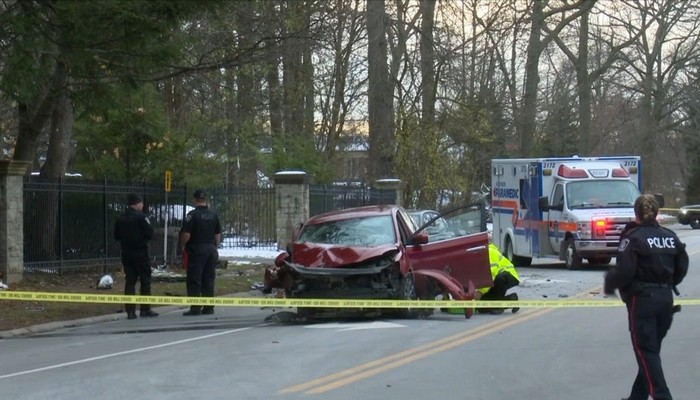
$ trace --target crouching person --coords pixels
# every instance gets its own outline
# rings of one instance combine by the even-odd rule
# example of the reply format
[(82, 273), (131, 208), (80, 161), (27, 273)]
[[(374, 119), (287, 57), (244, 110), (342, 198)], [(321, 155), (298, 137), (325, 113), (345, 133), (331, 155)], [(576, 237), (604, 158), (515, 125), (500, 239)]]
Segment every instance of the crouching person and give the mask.
[[(500, 300), (517, 301), (518, 297), (516, 293), (506, 294), (509, 289), (519, 285), (520, 280), (519, 275), (513, 264), (507, 258), (503, 256), (498, 248), (493, 243), (489, 243), (489, 256), (493, 286), (477, 289), (475, 299), (487, 301), (492, 300)], [(504, 308), (480, 308), (476, 311), (480, 313), (500, 314), (504, 312)], [(519, 311), (519, 307), (513, 307), (511, 313), (515, 313)]]

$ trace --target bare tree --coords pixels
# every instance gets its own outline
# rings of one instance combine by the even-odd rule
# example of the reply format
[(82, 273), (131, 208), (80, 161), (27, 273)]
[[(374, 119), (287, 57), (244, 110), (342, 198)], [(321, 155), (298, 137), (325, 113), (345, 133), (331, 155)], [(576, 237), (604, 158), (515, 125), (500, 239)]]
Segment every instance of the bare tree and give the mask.
[[(626, 63), (620, 68), (621, 84), (637, 98), (639, 107), (638, 149), (646, 165), (643, 177), (644, 190), (660, 190), (671, 181), (656, 174), (669, 162), (661, 163), (660, 156), (671, 138), (668, 133), (684, 120), (679, 118), (678, 109), (682, 103), (678, 99), (688, 89), (680, 83), (688, 67), (697, 63), (700, 56), (700, 9), (696, 3), (671, 0), (644, 1), (640, 0), (631, 0), (624, 2), (631, 10), (625, 25), (629, 36), (637, 38), (632, 49), (624, 54)], [(639, 35), (641, 28), (647, 29)]]
[[(539, 69), (539, 62), (542, 52), (546, 47), (559, 33), (563, 29), (594, 5), (594, 1), (580, 0), (570, 3), (564, 3), (558, 7), (548, 7), (549, 0), (534, 0), (531, 12), (531, 25), (526, 57), (524, 90), (516, 126), (520, 141), (520, 156), (532, 156), (534, 137), (536, 126), (538, 88), (540, 80)], [(549, 19), (559, 18), (552, 27), (547, 26)]]
[(345, 131), (348, 115), (358, 104), (360, 97), (364, 92), (361, 86), (365, 80), (359, 76), (361, 71), (357, 64), (364, 63), (367, 59), (358, 59), (357, 50), (365, 36), (364, 16), (360, 11), (360, 0), (339, 0), (331, 18), (335, 20), (335, 24), (329, 25), (328, 40), (329, 53), (327, 62), (321, 62), (318, 67), (321, 71), (327, 64), (328, 72), (318, 74), (318, 83), (317, 88), (318, 96), (321, 97), (320, 108), (322, 118), (320, 126), (320, 130), (327, 160), (332, 163), (335, 158), (340, 137)]

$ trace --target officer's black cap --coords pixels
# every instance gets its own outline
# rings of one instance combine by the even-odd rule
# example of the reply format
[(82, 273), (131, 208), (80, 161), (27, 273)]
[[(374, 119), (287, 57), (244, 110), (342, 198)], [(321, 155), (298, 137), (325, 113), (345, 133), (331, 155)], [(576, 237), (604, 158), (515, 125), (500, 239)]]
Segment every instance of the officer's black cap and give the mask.
[(193, 198), (198, 199), (206, 199), (206, 194), (203, 190), (199, 189), (195, 191), (193, 195)]
[(137, 194), (133, 193), (130, 193), (127, 198), (129, 206), (141, 203), (143, 202), (143, 200), (141, 196)]

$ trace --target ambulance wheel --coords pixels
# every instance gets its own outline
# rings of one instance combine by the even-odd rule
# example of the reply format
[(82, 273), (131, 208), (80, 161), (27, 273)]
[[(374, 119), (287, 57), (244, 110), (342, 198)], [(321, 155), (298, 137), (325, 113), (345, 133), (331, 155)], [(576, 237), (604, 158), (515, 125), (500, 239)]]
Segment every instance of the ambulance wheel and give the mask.
[(532, 258), (530, 257), (515, 256), (515, 261), (513, 262), (514, 266), (519, 267), (525, 267), (530, 266), (532, 262)]
[(573, 240), (570, 240), (568, 244), (566, 249), (565, 260), (566, 268), (570, 270), (576, 270), (581, 268), (582, 264), (582, 257), (578, 255), (574, 245)]
[(587, 259), (589, 264), (602, 265), (606, 265), (610, 263), (611, 259), (611, 257), (599, 257), (597, 258), (589, 258)]
[(532, 261), (532, 257), (527, 257), (519, 256), (514, 254), (513, 245), (510, 237), (506, 237), (506, 250), (505, 257), (516, 267), (526, 266), (530, 266)]
[(511, 242), (510, 236), (506, 236), (505, 253), (505, 257), (513, 263), (514, 263), (514, 258), (515, 258), (512, 241)]

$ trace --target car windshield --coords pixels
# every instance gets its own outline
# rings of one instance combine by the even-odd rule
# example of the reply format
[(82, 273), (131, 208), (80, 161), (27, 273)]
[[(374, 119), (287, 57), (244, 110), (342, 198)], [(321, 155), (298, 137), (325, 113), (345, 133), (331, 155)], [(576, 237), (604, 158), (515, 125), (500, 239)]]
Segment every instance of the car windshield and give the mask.
[(573, 182), (568, 183), (566, 188), (567, 204), (570, 209), (587, 208), (632, 207), (636, 199), (640, 193), (636, 186), (631, 181), (621, 180), (617, 181), (613, 180), (587, 180), (589, 181)]
[(310, 225), (305, 226), (299, 236), (297, 242), (302, 243), (312, 243), (351, 246), (366, 247), (373, 247), (396, 243), (396, 237), (392, 217), (389, 215), (376, 216), (335, 221), (331, 221), (323, 223)]

